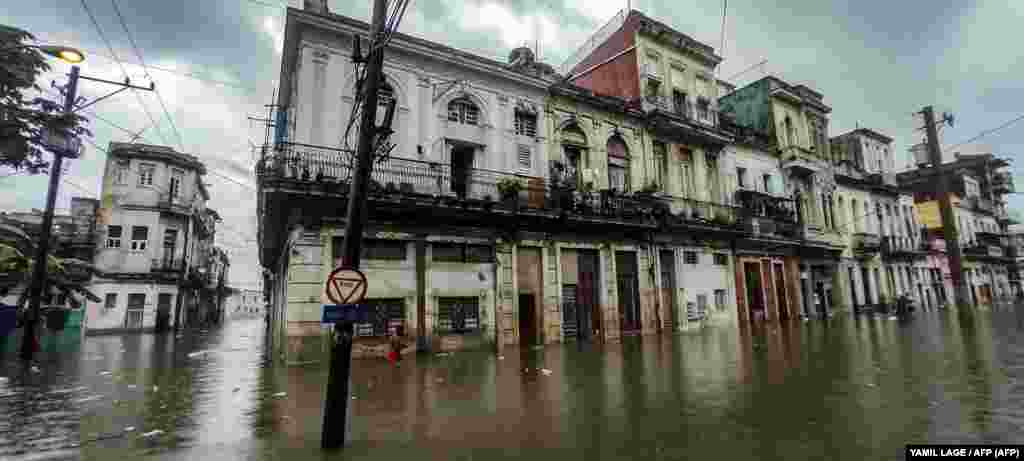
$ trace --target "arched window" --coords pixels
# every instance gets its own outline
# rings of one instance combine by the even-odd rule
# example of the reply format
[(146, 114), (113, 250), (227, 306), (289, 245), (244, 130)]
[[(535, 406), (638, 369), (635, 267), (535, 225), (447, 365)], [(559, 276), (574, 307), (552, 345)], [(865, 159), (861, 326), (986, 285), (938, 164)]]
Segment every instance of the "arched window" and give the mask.
[(479, 121), (479, 108), (471, 101), (465, 97), (460, 97), (449, 102), (448, 107), (448, 120), (454, 122), (470, 125), (478, 125)]
[(618, 135), (610, 137), (607, 142), (608, 164), (608, 187), (617, 191), (626, 192), (630, 191), (629, 184), (629, 160), (628, 149), (625, 143)]
[(784, 120), (785, 136), (786, 136), (785, 143), (786, 147), (791, 146), (796, 144), (795, 133), (792, 121), (788, 115)]

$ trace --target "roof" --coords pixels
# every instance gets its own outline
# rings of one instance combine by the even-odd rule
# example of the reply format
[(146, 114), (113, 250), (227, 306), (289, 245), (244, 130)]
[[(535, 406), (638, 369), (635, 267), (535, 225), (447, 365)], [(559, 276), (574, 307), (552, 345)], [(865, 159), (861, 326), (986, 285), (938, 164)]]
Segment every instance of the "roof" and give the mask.
[(702, 58), (714, 66), (721, 62), (723, 58), (715, 53), (714, 48), (689, 36), (662, 22), (652, 18), (637, 10), (631, 10), (629, 14), (630, 18), (636, 17), (641, 21), (637, 31), (649, 34), (682, 50), (690, 53)]
[(109, 155), (116, 157), (123, 157), (142, 158), (170, 163), (181, 167), (195, 170), (201, 175), (206, 173), (206, 166), (194, 156), (189, 154), (177, 152), (171, 147), (138, 143), (110, 142), (108, 150)]
[[(435, 42), (396, 31), (388, 44), (389, 48), (428, 57), (457, 66), (474, 65), (486, 72), (502, 76), (544, 89), (557, 79), (557, 74), (546, 74), (549, 70), (553, 73), (553, 67), (540, 63), (528, 66), (515, 66)], [(300, 35), (297, 29), (300, 24), (324, 29), (332, 32), (346, 34), (357, 34), (365, 38), (369, 33), (370, 25), (363, 21), (350, 17), (333, 13), (323, 13), (291, 7), (287, 7), (285, 34), (282, 56), (278, 105), (288, 106), (291, 95), (291, 77), (290, 72), (296, 68), (295, 63)]]
[(831, 112), (831, 107), (826, 104), (822, 101), (823, 95), (819, 92), (801, 84), (795, 85), (789, 83), (774, 75), (767, 75), (742, 87), (747, 88), (767, 82), (792, 94), (800, 98), (801, 103), (813, 106), (826, 113)]
[(832, 139), (844, 137), (852, 135), (861, 135), (873, 138), (884, 143), (888, 144), (892, 142), (894, 138), (892, 138), (872, 129), (868, 128), (858, 128), (845, 133), (841, 134), (834, 137)]

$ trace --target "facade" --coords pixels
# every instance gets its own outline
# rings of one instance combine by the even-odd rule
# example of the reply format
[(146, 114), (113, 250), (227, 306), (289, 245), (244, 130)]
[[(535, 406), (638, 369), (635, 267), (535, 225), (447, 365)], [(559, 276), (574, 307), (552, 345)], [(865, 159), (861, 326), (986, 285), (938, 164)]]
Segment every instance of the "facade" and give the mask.
[[(955, 160), (942, 165), (943, 170), (954, 174), (951, 196), (962, 255), (962, 268), (971, 301), (976, 305), (985, 305), (1015, 295), (1011, 280), (1016, 269), (1016, 249), (1008, 227), (1013, 221), (1007, 213), (1005, 200), (1006, 194), (1014, 192), (1013, 176), (1006, 170), (1008, 162), (991, 154), (958, 156)], [(945, 248), (937, 195), (932, 184), (917, 170), (900, 174), (900, 181), (913, 189), (915, 206), (931, 246)], [(944, 277), (947, 281), (952, 279), (947, 262)], [(952, 292), (951, 282), (947, 288)]]
[[(413, 341), (407, 350), (453, 350), (582, 341), (615, 341), (625, 336), (696, 328), (711, 324), (743, 325), (753, 321), (785, 321), (874, 307), (906, 294), (925, 306), (943, 305), (949, 298), (948, 265), (915, 196), (896, 179), (890, 138), (866, 127), (829, 139), (829, 108), (820, 92), (769, 76), (738, 89), (713, 77), (720, 59), (712, 48), (636, 11), (622, 11), (572, 57), (560, 76), (525, 48), (514, 49), (503, 63), (397, 32), (389, 43), (378, 110), (396, 104), (390, 155), (376, 161), (366, 202), (368, 212), (360, 268), (368, 278), (367, 303), (377, 314), (356, 327), (355, 356), (384, 355), (389, 335), (404, 334)], [(288, 9), (274, 142), (266, 147), (257, 167), (260, 247), (273, 349), (287, 363), (321, 360), (327, 333), (320, 323), (325, 280), (339, 266), (355, 141), (346, 127), (355, 101), (356, 71), (351, 59), (354, 37), (366, 35), (368, 24), (328, 12), (324, 2), (306, 2), (305, 10)], [(1012, 282), (1012, 275), (998, 271), (974, 280), (986, 297)], [(991, 220), (965, 216), (965, 224), (984, 231), (1001, 222), (997, 212)]]
[(840, 275), (844, 291), (838, 303), (850, 306), (856, 310), (882, 303), (889, 303), (901, 296), (907, 296), (924, 306), (933, 305), (922, 269), (927, 267), (928, 249), (912, 204), (912, 196), (899, 188), (896, 181), (890, 137), (869, 128), (859, 128), (850, 132), (834, 137), (830, 140), (832, 161), (838, 186), (836, 197), (837, 216), (840, 232), (847, 238)]
[(210, 308), (211, 280), (224, 272), (214, 274), (209, 269), (216, 222), (220, 219), (216, 213), (205, 206), (210, 196), (201, 179), (206, 167), (193, 156), (176, 152), (168, 147), (141, 144), (111, 143), (103, 179), (102, 196), (97, 213), (98, 246), (93, 260), (96, 270), (91, 290), (104, 301), (87, 304), (85, 325), (88, 333), (165, 330), (174, 325), (194, 325), (200, 323)]

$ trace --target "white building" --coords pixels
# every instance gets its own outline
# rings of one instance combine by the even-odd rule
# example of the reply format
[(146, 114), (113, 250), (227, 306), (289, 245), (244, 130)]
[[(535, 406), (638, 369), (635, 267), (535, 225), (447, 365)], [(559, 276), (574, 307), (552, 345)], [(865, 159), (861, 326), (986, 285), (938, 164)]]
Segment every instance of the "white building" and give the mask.
[(231, 294), (225, 299), (224, 307), (225, 315), (229, 318), (244, 318), (251, 317), (262, 318), (265, 313), (266, 302), (262, 290), (240, 289), (242, 290), (232, 290)]
[[(217, 213), (205, 207), (210, 195), (201, 179), (207, 169), (193, 156), (177, 152), (168, 147), (141, 144), (111, 143), (104, 174), (101, 201), (97, 216), (98, 245), (93, 262), (97, 270), (91, 289), (104, 302), (87, 304), (85, 324), (88, 333), (123, 331), (148, 331), (198, 323), (209, 309), (210, 287), (221, 281), (226, 270), (226, 257), (211, 258)], [(214, 260), (221, 261), (214, 272), (210, 262)]]

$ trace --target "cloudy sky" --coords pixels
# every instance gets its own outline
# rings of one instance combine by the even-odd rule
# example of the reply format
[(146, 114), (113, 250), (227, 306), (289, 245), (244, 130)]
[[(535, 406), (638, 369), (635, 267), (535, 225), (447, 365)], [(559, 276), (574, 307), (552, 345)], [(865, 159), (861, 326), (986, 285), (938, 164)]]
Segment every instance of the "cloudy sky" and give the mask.
[[(907, 147), (920, 139), (913, 113), (928, 103), (956, 115), (956, 126), (943, 131), (944, 144), (952, 146), (1024, 114), (1024, 48), (1019, 46), (1024, 20), (1024, 2), (1017, 0), (954, 1), (944, 0), (786, 1), (774, 5), (762, 0), (729, 0), (722, 47), (722, 0), (632, 0), (632, 6), (718, 49), (725, 59), (718, 74), (726, 79), (766, 59), (768, 63), (732, 79), (739, 86), (769, 73), (818, 89), (832, 107), (830, 136), (864, 125), (891, 135), (902, 161)], [(196, 155), (212, 170), (205, 178), (213, 193), (212, 205), (225, 219), (217, 239), (232, 255), (231, 281), (235, 286), (254, 287), (258, 281), (252, 144), (262, 141), (262, 130), (246, 117), (264, 115), (278, 74), (285, 0), (116, 0), (123, 25), (111, 0), (84, 0), (102, 32), (97, 31), (81, 0), (36, 0), (27, 2), (6, 2), (0, 9), (0, 23), (27, 29), (43, 43), (76, 45), (88, 54), (82, 74), (119, 81), (126, 74), (139, 84), (154, 80), (160, 93), (121, 94), (90, 109), (95, 144), (104, 148), (111, 141), (123, 141), (143, 129), (142, 140), (170, 145)], [(598, 27), (627, 4), (627, 0), (413, 0), (399, 30), (504, 61), (509, 49), (525, 42), (540, 44), (540, 58), (557, 66)], [(43, 208), (47, 178), (19, 175), (0, 169), (0, 210)], [(86, 159), (72, 162), (57, 205), (66, 209), (73, 195), (97, 196), (104, 152), (90, 145)], [(1024, 145), (1023, 121), (953, 150), (988, 150), (1016, 161)], [(368, 21), (370, 0), (330, 0), (331, 11)], [(110, 91), (99, 84), (84, 82), (80, 94), (92, 99)], [(57, 62), (44, 82), (63, 79), (68, 67)], [(1024, 209), (1024, 200), (1015, 196), (1009, 201), (1013, 209)], [(140, 66), (139, 52), (150, 69)]]

